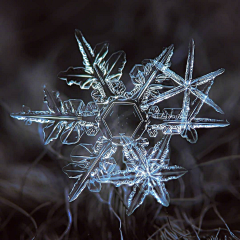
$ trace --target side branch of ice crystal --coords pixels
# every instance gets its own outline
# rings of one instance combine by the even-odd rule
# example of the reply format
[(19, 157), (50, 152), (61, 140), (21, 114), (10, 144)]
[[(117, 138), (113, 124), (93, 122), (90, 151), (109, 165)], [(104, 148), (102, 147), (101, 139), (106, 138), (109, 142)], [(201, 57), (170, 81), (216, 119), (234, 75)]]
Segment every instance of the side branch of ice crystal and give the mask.
[[(168, 207), (170, 200), (164, 182), (176, 179), (184, 175), (188, 171), (182, 167), (170, 165), (169, 144), (172, 136), (179, 135), (191, 143), (196, 143), (198, 139), (196, 128), (226, 127), (230, 124), (224, 119), (197, 118), (204, 103), (223, 115), (223, 111), (208, 95), (216, 77), (224, 72), (223, 68), (197, 78), (193, 79), (194, 51), (195, 47), (194, 40), (190, 41), (185, 74), (184, 78), (180, 76), (170, 69), (173, 52), (173, 45), (163, 50), (161, 54), (154, 59), (143, 60), (142, 64), (135, 65), (129, 74), (134, 87), (129, 93), (124, 84), (120, 79), (127, 60), (124, 51), (119, 51), (108, 57), (108, 43), (101, 43), (92, 48), (80, 31), (76, 30), (75, 34), (80, 52), (83, 58), (83, 67), (70, 67), (58, 75), (60, 79), (66, 81), (69, 86), (76, 84), (83, 90), (91, 90), (92, 100), (85, 105), (84, 101), (80, 99), (70, 99), (62, 102), (58, 92), (50, 92), (44, 87), (44, 100), (48, 110), (44, 111), (32, 111), (24, 105), (21, 112), (10, 115), (19, 120), (24, 120), (28, 125), (34, 122), (44, 124), (43, 131), (45, 145), (60, 138), (62, 144), (75, 145), (70, 156), (72, 162), (63, 168), (64, 173), (70, 178), (74, 178), (76, 181), (69, 195), (69, 200), (74, 201), (86, 187), (93, 192), (100, 192), (102, 184), (110, 183), (118, 187), (126, 185), (132, 188), (127, 204), (127, 215), (132, 214), (143, 202), (147, 195), (152, 195), (161, 205)], [(181, 93), (183, 94), (182, 108), (160, 108), (158, 104)], [(95, 143), (79, 143), (84, 132), (89, 136), (101, 135)], [(146, 136), (157, 138), (159, 130), (162, 137), (156, 141), (155, 145), (151, 147)], [(118, 150), (122, 150), (122, 159), (115, 159), (115, 154)], [(120, 169), (123, 164), (125, 165), (125, 170)]]

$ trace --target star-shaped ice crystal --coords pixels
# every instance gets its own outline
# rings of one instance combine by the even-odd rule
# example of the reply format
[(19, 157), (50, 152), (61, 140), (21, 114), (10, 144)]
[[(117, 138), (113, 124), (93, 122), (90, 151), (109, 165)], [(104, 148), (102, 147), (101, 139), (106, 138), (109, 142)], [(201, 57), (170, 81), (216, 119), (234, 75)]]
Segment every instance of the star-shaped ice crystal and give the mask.
[[(171, 78), (178, 86), (170, 90), (163, 93), (158, 97), (153, 99), (149, 99), (141, 105), (141, 109), (146, 110), (151, 106), (156, 104), (164, 100), (174, 96), (184, 91), (184, 98), (189, 98), (190, 93), (201, 100), (203, 102), (214, 108), (219, 113), (223, 114), (223, 110), (207, 96), (209, 95), (204, 93), (197, 88), (204, 84), (214, 80), (216, 77), (224, 72), (223, 68), (205, 75), (196, 79), (192, 79), (193, 68), (194, 58), (194, 49), (195, 47), (193, 39), (189, 46), (189, 51), (187, 63), (186, 67), (185, 78), (183, 78), (171, 70), (165, 65), (160, 62), (154, 62), (157, 60), (152, 60), (152, 62), (161, 72), (165, 74), (165, 76)], [(189, 105), (187, 101), (185, 101), (186, 105), (183, 107), (187, 108), (184, 111), (186, 115), (189, 110)], [(167, 51), (166, 54), (170, 54)]]
[(147, 153), (143, 147), (134, 140), (128, 137), (122, 136), (123, 151), (125, 156), (127, 159), (126, 164), (128, 169), (124, 171), (118, 171), (111, 173), (111, 176), (100, 176), (100, 182), (107, 182), (115, 184), (118, 187), (124, 184), (131, 186), (133, 186), (133, 190), (130, 194), (128, 201), (128, 207), (127, 214), (130, 215), (142, 204), (146, 196), (150, 194), (154, 196), (158, 202), (164, 206), (169, 206), (170, 198), (165, 186), (164, 182), (181, 177), (188, 171), (182, 167), (176, 166), (168, 166), (168, 160), (167, 158), (169, 150), (169, 143), (171, 136), (166, 134), (161, 141), (160, 141)]

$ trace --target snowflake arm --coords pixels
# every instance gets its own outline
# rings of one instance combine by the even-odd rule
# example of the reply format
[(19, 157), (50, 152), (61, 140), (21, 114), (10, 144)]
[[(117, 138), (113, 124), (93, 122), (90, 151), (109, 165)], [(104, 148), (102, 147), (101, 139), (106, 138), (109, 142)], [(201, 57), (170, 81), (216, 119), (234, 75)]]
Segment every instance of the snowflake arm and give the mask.
[[(133, 83), (138, 90), (137, 92), (135, 91), (137, 90), (133, 89), (134, 94), (131, 97), (136, 99), (140, 102), (142, 97), (151, 84), (156, 78), (158, 70), (155, 65), (159, 63), (166, 67), (170, 67), (170, 60), (173, 53), (173, 45), (172, 45), (167, 48), (163, 50), (163, 51), (154, 61), (150, 60), (150, 61), (147, 60), (143, 61), (143, 65), (139, 65), (135, 65), (133, 69), (131, 70), (130, 75), (131, 78)], [(144, 65), (147, 61), (147, 63), (144, 67)]]
[(226, 127), (230, 123), (226, 120), (213, 119), (205, 118), (194, 118), (200, 110), (203, 104), (200, 99), (196, 99), (196, 100), (192, 102), (190, 110), (188, 115), (184, 122), (182, 120), (182, 109), (163, 109), (163, 111), (161, 114), (159, 108), (155, 106), (149, 109), (149, 116), (155, 119), (162, 120), (162, 123), (158, 124), (148, 125), (148, 132), (157, 131), (162, 131), (166, 135), (170, 135), (180, 134), (184, 138), (191, 143), (195, 143), (198, 138), (197, 133), (195, 129), (200, 128)]
[[(116, 165), (115, 159), (111, 157), (116, 150), (116, 148), (112, 146), (111, 142), (107, 141), (108, 142), (101, 142), (102, 146), (100, 150), (94, 151), (92, 146), (80, 145), (76, 147), (71, 155), (71, 158), (74, 162), (66, 166), (63, 170), (69, 177), (78, 179), (74, 185), (69, 195), (69, 201), (74, 201), (81, 193), (85, 188), (88, 185), (89, 190), (95, 192), (101, 190), (101, 184), (99, 181), (99, 176), (108, 174), (112, 172)], [(84, 148), (88, 151), (86, 153), (84, 156)]]
[(62, 144), (76, 144), (80, 139), (82, 135), (86, 132), (87, 135), (92, 136), (96, 135), (99, 130), (98, 124), (95, 119), (99, 112), (97, 105), (93, 102), (89, 102), (86, 107), (82, 100), (71, 99), (63, 102), (60, 98), (58, 92), (54, 92), (50, 93), (45, 87), (44, 90), (44, 101), (47, 105), (48, 111), (31, 111), (29, 108), (23, 107), (23, 111), (19, 113), (14, 113), (10, 116), (19, 120), (24, 120), (28, 125), (34, 122), (48, 124), (43, 128), (44, 138), (44, 143), (48, 144), (52, 141), (60, 137)]
[[(195, 44), (194, 46), (194, 41), (192, 40), (189, 45), (189, 50), (187, 62), (185, 76), (185, 84), (187, 85), (191, 84), (193, 71), (194, 57), (194, 50)], [(182, 123), (181, 124), (183, 128), (187, 125), (185, 125), (190, 109), (190, 92), (189, 88), (186, 88), (184, 92), (183, 104), (182, 109), (182, 120), (181, 118)]]
[(68, 85), (74, 84), (79, 85), (81, 89), (89, 89), (91, 86), (94, 90), (92, 96), (100, 94), (101, 97), (94, 100), (102, 101), (111, 96), (124, 95), (126, 89), (122, 82), (119, 80), (122, 75), (122, 71), (125, 65), (126, 61), (126, 57), (124, 51), (119, 51), (111, 55), (109, 59), (105, 60), (105, 58), (108, 52), (108, 44), (106, 43), (98, 44), (93, 50), (80, 31), (76, 30), (75, 34), (78, 44), (81, 53), (83, 57), (83, 65), (86, 67), (81, 67), (75, 68), (71, 67), (67, 69), (67, 71), (62, 72), (59, 74), (59, 78), (66, 81)]

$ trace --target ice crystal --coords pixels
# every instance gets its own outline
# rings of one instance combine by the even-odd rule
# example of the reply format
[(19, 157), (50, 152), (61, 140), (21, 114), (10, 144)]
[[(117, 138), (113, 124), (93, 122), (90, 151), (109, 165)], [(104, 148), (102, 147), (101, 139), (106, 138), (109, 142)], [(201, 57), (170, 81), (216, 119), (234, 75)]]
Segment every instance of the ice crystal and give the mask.
[[(179, 135), (191, 143), (196, 143), (198, 139), (196, 128), (203, 128), (224, 127), (230, 125), (226, 120), (197, 117), (204, 103), (208, 105), (219, 113), (223, 114), (222, 110), (208, 95), (216, 77), (224, 72), (223, 68), (198, 78), (193, 79), (194, 47), (193, 39), (190, 43), (185, 75), (184, 79), (170, 69), (170, 61), (173, 54), (173, 45), (163, 50), (161, 54), (154, 59), (145, 60), (140, 64), (135, 65), (129, 74), (134, 87), (129, 93), (124, 84), (120, 79), (126, 62), (126, 57), (124, 51), (119, 51), (108, 57), (108, 43), (97, 44), (94, 49), (89, 44), (80, 31), (76, 30), (76, 37), (83, 60), (83, 67), (71, 67), (59, 74), (60, 79), (66, 81), (68, 85), (76, 84), (82, 89), (91, 89), (92, 101), (86, 104), (80, 99), (70, 99), (62, 102), (58, 92), (50, 92), (44, 87), (44, 101), (47, 105), (48, 111), (32, 111), (24, 105), (22, 112), (10, 115), (19, 120), (23, 120), (28, 124), (35, 122), (45, 124), (43, 131), (45, 145), (59, 138), (63, 144), (76, 144), (80, 142), (81, 137), (85, 133), (89, 136), (101, 135), (94, 145), (90, 143), (81, 143), (73, 148), (70, 158), (72, 162), (62, 169), (69, 177), (77, 179), (69, 196), (70, 201), (75, 200), (87, 186), (91, 192), (100, 192), (102, 183), (110, 183), (118, 187), (125, 185), (134, 188), (128, 197), (127, 210), (128, 215), (132, 214), (143, 202), (147, 195), (152, 195), (161, 205), (168, 207), (170, 198), (163, 182), (179, 178), (188, 171), (182, 167), (169, 165), (170, 160), (169, 153), (169, 143), (172, 136)], [(182, 108), (166, 108), (160, 109), (159, 103), (175, 96), (183, 92)], [(156, 138), (157, 142), (152, 148), (147, 138), (143, 137), (146, 132), (149, 137)], [(115, 154), (118, 149), (122, 150), (123, 159), (114, 159)], [(162, 132), (161, 139), (157, 141), (158, 131)], [(124, 170), (119, 166), (123, 164), (126, 166)]]
[(86, 107), (82, 100), (71, 99), (63, 102), (60, 98), (58, 92), (54, 92), (50, 93), (45, 87), (43, 92), (45, 93), (44, 100), (47, 105), (49, 111), (32, 111), (24, 105), (23, 107), (23, 111), (19, 113), (13, 114), (11, 116), (19, 120), (23, 120), (29, 125), (33, 122), (44, 123), (48, 124), (43, 128), (44, 138), (45, 145), (56, 139), (60, 136), (60, 138), (63, 144), (74, 144), (78, 142), (83, 134), (85, 133), (90, 136), (94, 136), (98, 133), (99, 129), (96, 118), (99, 113), (98, 106), (93, 102), (89, 102)]

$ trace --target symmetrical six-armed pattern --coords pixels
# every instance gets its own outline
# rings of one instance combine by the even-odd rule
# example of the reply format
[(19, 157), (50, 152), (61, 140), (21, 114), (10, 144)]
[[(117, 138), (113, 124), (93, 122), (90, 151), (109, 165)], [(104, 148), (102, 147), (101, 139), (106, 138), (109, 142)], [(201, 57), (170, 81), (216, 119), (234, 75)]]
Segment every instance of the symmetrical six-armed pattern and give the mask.
[[(111, 183), (118, 187), (122, 185), (127, 185), (134, 188), (129, 196), (127, 214), (129, 215), (142, 204), (147, 195), (153, 195), (160, 204), (168, 206), (170, 200), (164, 182), (181, 177), (187, 172), (184, 168), (177, 166), (169, 166), (169, 142), (173, 135), (180, 135), (191, 143), (196, 143), (198, 138), (196, 128), (226, 127), (230, 124), (225, 120), (202, 118), (196, 118), (204, 102), (223, 115), (221, 108), (210, 99), (208, 95), (215, 78), (224, 72), (223, 68), (195, 79), (192, 78), (194, 57), (194, 41), (190, 42), (185, 78), (181, 77), (170, 69), (170, 60), (173, 53), (173, 45), (167, 48), (156, 58), (152, 60), (145, 60), (140, 64), (135, 65), (130, 74), (134, 87), (130, 92), (126, 91), (124, 83), (120, 80), (126, 61), (125, 53), (121, 51), (114, 53), (107, 59), (108, 43), (98, 44), (93, 50), (80, 31), (76, 30), (76, 37), (80, 51), (83, 57), (83, 67), (70, 68), (59, 74), (59, 78), (66, 81), (68, 85), (76, 84), (82, 89), (92, 89), (91, 94), (93, 100), (85, 105), (82, 99), (72, 99), (65, 101), (61, 100), (57, 91), (51, 93), (44, 89), (44, 100), (48, 106), (48, 111), (32, 111), (24, 105), (23, 112), (10, 115), (19, 120), (23, 120), (28, 124), (34, 122), (46, 124), (43, 129), (45, 145), (59, 138), (63, 144), (78, 144), (84, 132), (89, 136), (101, 135), (94, 145), (81, 143), (74, 148), (71, 154), (72, 163), (68, 164), (63, 170), (69, 177), (77, 180), (69, 196), (70, 201), (75, 200), (87, 185), (90, 191), (100, 192), (102, 183)], [(183, 92), (183, 99), (182, 108), (163, 108), (162, 113), (157, 104)], [(156, 138), (160, 130), (162, 138), (153, 146), (146, 150), (149, 144), (148, 139), (143, 135)], [(122, 149), (124, 170), (120, 170), (119, 164), (121, 160), (113, 158), (118, 148)]]

